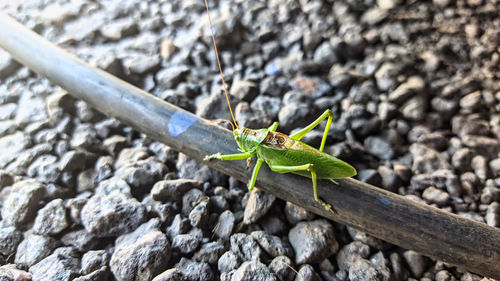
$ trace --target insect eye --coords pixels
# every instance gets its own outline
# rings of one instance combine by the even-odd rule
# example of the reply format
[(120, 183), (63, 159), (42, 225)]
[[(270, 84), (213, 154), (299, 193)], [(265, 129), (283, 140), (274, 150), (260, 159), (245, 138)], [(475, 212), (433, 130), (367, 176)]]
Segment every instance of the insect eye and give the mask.
[(277, 141), (279, 145), (280, 144), (283, 144), (285, 140), (283, 137), (278, 137)]

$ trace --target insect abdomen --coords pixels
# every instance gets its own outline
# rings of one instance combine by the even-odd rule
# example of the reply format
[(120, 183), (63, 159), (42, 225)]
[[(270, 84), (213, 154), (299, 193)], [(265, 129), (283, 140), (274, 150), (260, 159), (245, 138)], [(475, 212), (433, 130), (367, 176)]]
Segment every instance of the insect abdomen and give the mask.
[[(356, 175), (356, 170), (347, 163), (326, 153), (322, 152), (307, 145), (301, 142), (293, 140), (288, 137), (286, 138), (287, 148), (282, 149), (261, 144), (257, 149), (257, 154), (267, 163), (272, 165), (289, 166), (294, 166), (306, 164), (313, 164), (318, 178), (335, 178), (350, 177)], [(311, 173), (308, 171), (295, 172), (303, 176), (310, 177)]]

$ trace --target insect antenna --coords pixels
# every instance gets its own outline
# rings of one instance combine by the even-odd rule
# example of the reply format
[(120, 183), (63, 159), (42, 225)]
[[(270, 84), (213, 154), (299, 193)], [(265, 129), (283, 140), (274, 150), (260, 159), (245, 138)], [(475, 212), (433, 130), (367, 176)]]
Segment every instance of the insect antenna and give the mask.
[(235, 127), (239, 129), (239, 127), (235, 119), (231, 106), (229, 99), (228, 93), (225, 81), (223, 76), (221, 64), (217, 48), (212, 21), (209, 10), (208, 1), (204, 0), (206, 6), (207, 14), (209, 21), (212, 38), (213, 43), (216, 55), (217, 62), (220, 73), (221, 78), (227, 102), (232, 119), (234, 123)]

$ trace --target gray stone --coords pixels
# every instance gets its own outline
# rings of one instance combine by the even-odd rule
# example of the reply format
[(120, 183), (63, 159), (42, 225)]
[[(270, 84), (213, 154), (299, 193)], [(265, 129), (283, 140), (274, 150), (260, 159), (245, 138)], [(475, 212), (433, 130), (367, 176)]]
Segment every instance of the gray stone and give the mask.
[(182, 196), (189, 190), (194, 188), (201, 189), (203, 183), (199, 181), (190, 179), (175, 179), (173, 180), (163, 180), (156, 182), (151, 190), (151, 195), (154, 200), (164, 202), (169, 201), (173, 201), (177, 200)]
[(386, 249), (389, 245), (382, 240), (376, 238), (352, 227), (348, 226), (347, 225), (347, 230), (351, 238), (356, 241), (360, 241), (363, 243), (368, 245), (373, 248), (381, 250)]
[(160, 87), (166, 89), (170, 89), (175, 88), (175, 86), (185, 79), (185, 77), (190, 73), (190, 68), (186, 65), (177, 65), (166, 68), (161, 69), (156, 75), (156, 81), (158, 81)]
[(305, 264), (301, 266), (294, 280), (297, 281), (320, 281), (322, 280), (319, 275), (315, 272), (314, 268), (309, 264)]
[(152, 281), (189, 281), (189, 280), (179, 269), (175, 268), (171, 268), (156, 276)]
[(311, 221), (309, 222), (300, 222), (290, 230), (288, 235), (289, 241), (295, 252), (295, 264), (301, 264), (318, 262), (336, 253), (339, 247), (339, 245), (335, 238), (335, 235), (333, 227), (328, 221), (321, 219)]
[(203, 262), (196, 262), (183, 257), (181, 259), (175, 266), (188, 280), (197, 281), (210, 281), (214, 280), (214, 274), (212, 270), (208, 264)]
[(267, 266), (258, 261), (246, 261), (237, 269), (231, 279), (235, 281), (276, 281), (276, 278), (267, 267)]
[(341, 248), (337, 255), (337, 263), (340, 270), (348, 271), (351, 266), (359, 259), (367, 258), (370, 254), (370, 250), (369, 246), (359, 241), (355, 241), (348, 244)]
[(235, 217), (233, 213), (229, 210), (227, 210), (223, 212), (219, 216), (215, 231), (215, 235), (220, 238), (225, 239), (229, 239), (229, 238), (233, 231), (233, 229), (235, 225)]
[(194, 261), (203, 262), (214, 265), (218, 262), (219, 258), (226, 252), (226, 249), (224, 245), (225, 244), (220, 241), (213, 241), (215, 242), (210, 242), (202, 245), (200, 249), (194, 254), (192, 258)]
[(454, 196), (458, 196), (461, 194), (462, 188), (458, 177), (450, 170), (443, 169), (439, 169), (431, 174), (422, 174), (413, 176), (411, 180), (411, 189), (417, 191), (422, 190), (430, 186), (436, 187), (440, 189), (446, 189), (450, 195)]
[(466, 95), (460, 99), (459, 104), (461, 108), (469, 110), (474, 110), (478, 108), (482, 103), (482, 96), (480, 91), (476, 91)]
[(46, 119), (47, 115), (45, 109), (45, 101), (41, 98), (33, 93), (29, 91), (24, 91), (21, 95), (20, 100), (19, 98), (15, 119), (16, 124), (23, 126), (34, 122)]
[(62, 199), (58, 198), (53, 200), (46, 204), (43, 208), (39, 210), (32, 229), (33, 229), (34, 233), (42, 235), (53, 235), (58, 234), (69, 226), (69, 224), (66, 215), (66, 210)]
[(81, 214), (82, 223), (87, 231), (99, 237), (111, 237), (120, 235), (128, 232), (136, 228), (144, 220), (146, 213), (145, 208), (137, 200), (126, 197), (122, 195), (110, 195), (106, 196), (96, 195), (89, 200), (83, 208)]
[(239, 257), (233, 252), (231, 251), (227, 251), (219, 258), (218, 263), (218, 270), (222, 273), (229, 272), (236, 269), (240, 266), (241, 262)]
[(14, 74), (16, 70), (18, 70), (21, 66), (18, 62), (13, 59), (11, 55), (2, 49), (1, 51), (0, 49), (0, 80), (2, 80)]
[(177, 235), (186, 233), (189, 229), (190, 225), (189, 220), (186, 218), (181, 216), (181, 214), (176, 214), (170, 226), (167, 228), (166, 232), (169, 237), (169, 238), (173, 240)]
[(500, 151), (500, 141), (497, 139), (483, 136), (471, 135), (465, 135), (461, 138), (463, 145), (474, 149), (483, 155), (489, 157), (492, 155), (497, 155)]
[(0, 254), (6, 257), (8, 257), (15, 253), (17, 247), (22, 240), (23, 240), (22, 233), (12, 226), (3, 226), (5, 227), (0, 227)]
[(15, 183), (12, 187), (8, 196), (5, 200), (2, 207), (1, 214), (4, 221), (8, 224), (14, 226), (19, 226), (33, 219), (38, 206), (39, 201), (41, 200), (45, 193), (45, 188), (43, 184), (33, 179), (28, 179)]
[(150, 231), (139, 238), (133, 243), (122, 243), (117, 245), (110, 261), (110, 267), (112, 272), (116, 279), (121, 280), (150, 280), (155, 276), (166, 269), (170, 256), (170, 244), (166, 235), (159, 231)]
[(412, 144), (410, 147), (410, 151), (413, 156), (413, 163), (412, 170), (416, 173), (431, 173), (439, 169), (443, 169), (452, 170), (451, 166), (448, 162), (440, 153), (435, 150), (424, 145), (418, 144)]
[(245, 80), (235, 80), (232, 84), (230, 90), (230, 94), (241, 100), (245, 101), (250, 102), (259, 94), (259, 90), (256, 85), (255, 83)]
[(418, 278), (422, 277), (427, 267), (428, 261), (428, 259), (414, 251), (410, 250), (403, 252), (403, 256), (409, 267), (414, 276)]
[(29, 268), (30, 273), (33, 275), (33, 280), (48, 281), (68, 281), (72, 280), (79, 275), (80, 271), (80, 259), (69, 255), (54, 253)]
[(316, 215), (299, 206), (294, 204), (290, 202), (286, 202), (285, 209), (285, 214), (287, 219), (290, 224), (294, 225), (301, 221), (308, 221), (313, 220), (316, 216)]
[(84, 229), (79, 229), (81, 230), (76, 230), (65, 233), (61, 238), (61, 242), (66, 246), (72, 246), (79, 250), (83, 252), (91, 250), (96, 248), (98, 244), (101, 240), (92, 234), (88, 232)]
[(409, 78), (406, 82), (398, 86), (394, 91), (390, 92), (388, 97), (389, 101), (393, 102), (400, 105), (407, 100), (413, 96), (420, 94), (424, 90), (425, 84), (424, 80), (421, 77), (415, 76)]
[(94, 251), (89, 251), (85, 253), (82, 257), (81, 262), (81, 272), (84, 274), (89, 274), (95, 271), (108, 264), (110, 258), (108, 253), (104, 250), (96, 250)]
[(172, 242), (172, 248), (177, 250), (183, 254), (188, 254), (192, 253), (197, 249), (200, 244), (201, 241), (196, 237), (192, 235), (188, 234), (180, 234), (176, 236), (175, 236)]
[(390, 280), (389, 276), (385, 276), (378, 271), (368, 260), (361, 258), (355, 261), (349, 269), (349, 280), (356, 281), (362, 281), (366, 280), (375, 281), (382, 281), (382, 280), (386, 281)]
[(132, 194), (143, 194), (147, 192), (147, 188), (153, 185), (156, 181), (160, 180), (163, 176), (168, 170), (167, 166), (157, 160), (156, 157), (150, 157), (144, 160), (140, 160), (133, 164), (130, 164), (119, 168), (115, 173), (116, 177), (124, 179), (132, 188)]
[(276, 276), (278, 280), (283, 281), (292, 280), (296, 277), (296, 272), (293, 268), (293, 263), (291, 259), (289, 257), (285, 256), (276, 256), (269, 264), (269, 270)]
[(435, 203), (440, 206), (447, 204), (450, 198), (449, 194), (432, 186), (430, 186), (424, 190), (422, 194), (422, 198), (432, 203)]
[(16, 110), (17, 106), (15, 103), (8, 103), (6, 104), (0, 104), (0, 121), (9, 120), (7, 119), (12, 119)]
[(97, 134), (95, 130), (92, 125), (88, 124), (78, 124), (74, 129), (71, 137), (70, 142), (71, 147), (76, 149), (78, 148), (87, 150), (92, 151), (97, 151), (100, 147), (100, 141), (97, 137)]
[(157, 55), (133, 54), (123, 60), (123, 64), (126, 70), (127, 70), (131, 73), (143, 75), (147, 73), (153, 72), (160, 68), (161, 64), (161, 58)]
[(243, 222), (245, 224), (250, 224), (255, 222), (266, 214), (271, 208), (276, 198), (275, 196), (269, 193), (259, 190), (253, 190), (250, 194), (247, 204), (245, 208)]
[(123, 136), (118, 135), (114, 135), (109, 137), (104, 140), (103, 145), (106, 150), (110, 155), (115, 156), (124, 148), (127, 146), (127, 139)]
[(35, 178), (41, 182), (46, 183), (52, 183), (56, 182), (60, 176), (60, 172), (58, 160), (56, 156), (50, 154), (46, 154), (38, 157), (34, 160), (28, 168), (26, 174), (30, 177)]
[(284, 242), (277, 236), (271, 235), (263, 231), (255, 231), (250, 234), (253, 236), (263, 250), (264, 249), (271, 257), (284, 256), (293, 256), (293, 251), (289, 244)]
[(15, 280), (16, 281), (31, 281), (32, 279), (32, 275), (25, 271), (17, 268), (18, 267), (14, 264), (8, 264), (0, 266), (0, 279), (7, 281)]
[(95, 190), (95, 194), (98, 195), (119, 195), (119, 194), (123, 195), (127, 197), (132, 197), (132, 193), (131, 188), (126, 181), (120, 178), (114, 177), (107, 179), (100, 182)]
[(7, 136), (0, 137), (0, 168), (3, 168), (13, 160), (17, 158), (23, 150), (24, 150), (30, 145), (30, 141), (29, 137), (19, 131)]
[(27, 267), (29, 267), (37, 263), (41, 260), (46, 257), (55, 249), (56, 245), (56, 240), (50, 237), (43, 236), (31, 234), (27, 234), (17, 248), (15, 259), (16, 264), (21, 264)]
[(364, 144), (365, 150), (370, 153), (376, 156), (380, 159), (384, 160), (388, 160), (392, 159), (395, 155), (394, 145), (392, 144), (386, 139), (382, 137), (374, 136), (370, 136), (365, 139)]
[(486, 157), (485, 157), (481, 155), (477, 155), (472, 158), (471, 163), (471, 167), (475, 174), (481, 181), (485, 181), (488, 177), (489, 176), (488, 165)]
[(252, 260), (262, 260), (265, 255), (262, 249), (260, 248), (258, 243), (253, 236), (242, 233), (235, 233), (230, 238), (230, 247), (231, 251), (235, 253), (240, 259), (245, 261)]
[(425, 114), (425, 113), (427, 109), (427, 100), (425, 96), (423, 95), (419, 95), (414, 97), (413, 97), (407, 101), (401, 106), (400, 111), (405, 119), (409, 120), (410, 121), (420, 121), (424, 119), (426, 115)]
[(117, 41), (125, 37), (133, 36), (133, 35), (137, 34), (138, 30), (138, 26), (133, 17), (128, 17), (119, 19), (112, 22), (104, 25), (100, 29), (101, 34), (106, 38), (113, 41)]

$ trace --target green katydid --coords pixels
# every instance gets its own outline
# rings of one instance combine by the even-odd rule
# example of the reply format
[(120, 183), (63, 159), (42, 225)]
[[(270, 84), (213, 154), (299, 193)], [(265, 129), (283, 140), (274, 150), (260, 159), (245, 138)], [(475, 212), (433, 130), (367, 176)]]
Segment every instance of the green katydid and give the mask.
[[(252, 191), (255, 185), (258, 173), (264, 161), (272, 171), (280, 173), (292, 173), (311, 178), (312, 180), (313, 192), (315, 201), (319, 202), (326, 210), (333, 212), (332, 206), (319, 198), (317, 191), (317, 179), (329, 179), (336, 184), (335, 179), (347, 177), (351, 177), (357, 174), (355, 168), (343, 161), (324, 152), (323, 151), (327, 137), (333, 118), (332, 112), (329, 108), (322, 115), (309, 125), (297, 132), (289, 136), (282, 133), (276, 132), (278, 126), (278, 122), (274, 122), (269, 128), (257, 129), (240, 128), (237, 123), (234, 117), (229, 100), (227, 90), (222, 71), (214, 35), (212, 22), (209, 11), (207, 0), (205, 0), (207, 12), (212, 34), (212, 38), (223, 86), (227, 101), (230, 113), (234, 123), (233, 131), (234, 137), (241, 153), (224, 155), (218, 153), (211, 155), (207, 155), (204, 160), (218, 159), (221, 160), (237, 160), (250, 159), (255, 155), (258, 157), (250, 180), (248, 186), (249, 191)], [(319, 150), (301, 142), (300, 139), (317, 126), (327, 118), (327, 123), (324, 132)]]

